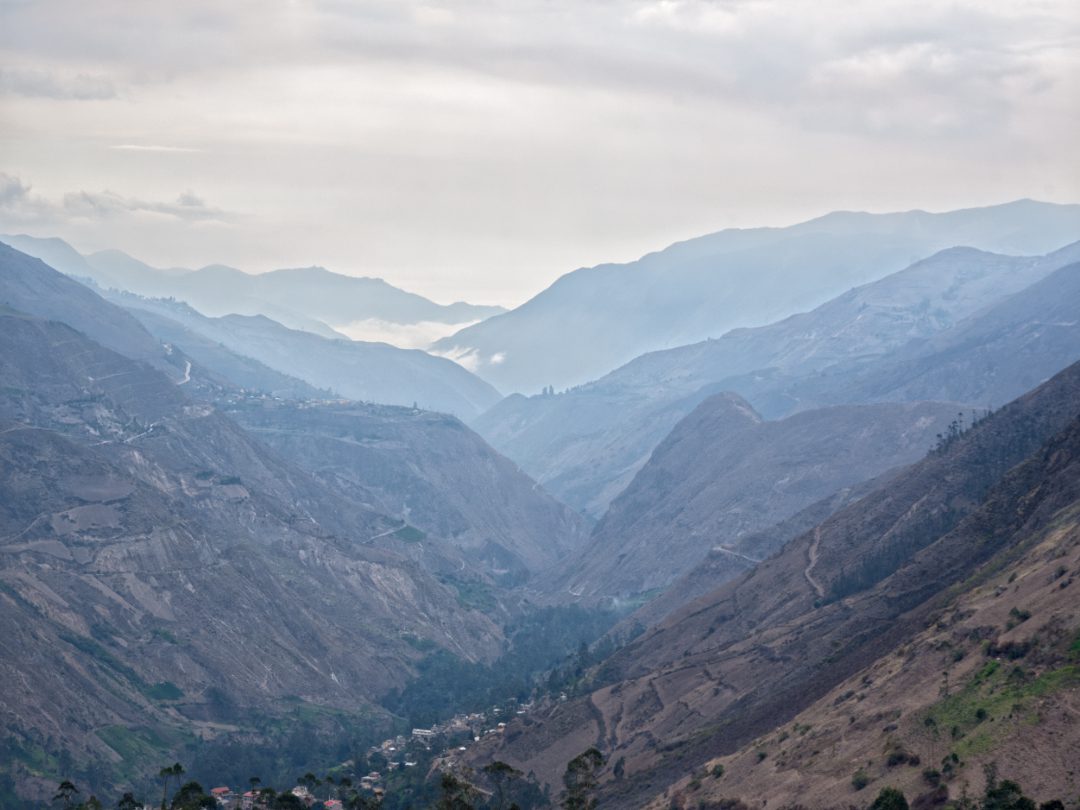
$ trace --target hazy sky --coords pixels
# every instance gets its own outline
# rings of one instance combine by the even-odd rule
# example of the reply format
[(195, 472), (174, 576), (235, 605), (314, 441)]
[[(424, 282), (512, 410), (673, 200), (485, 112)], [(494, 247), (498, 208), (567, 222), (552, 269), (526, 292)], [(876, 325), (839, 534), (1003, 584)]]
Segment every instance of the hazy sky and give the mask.
[(669, 242), (733, 225), (783, 224), (835, 209), (942, 209), (1028, 198), (1080, 202), (1080, 4), (1075, 0), (980, 2), (733, 0), (722, 2), (599, 0), (463, 0), (449, 3), (240, 0), (0, 0), (0, 229), (63, 236), (84, 251), (117, 246), (160, 266), (228, 263), (252, 271), (314, 263), (352, 274), (373, 275), (439, 299), (515, 304), (576, 266), (634, 258)]

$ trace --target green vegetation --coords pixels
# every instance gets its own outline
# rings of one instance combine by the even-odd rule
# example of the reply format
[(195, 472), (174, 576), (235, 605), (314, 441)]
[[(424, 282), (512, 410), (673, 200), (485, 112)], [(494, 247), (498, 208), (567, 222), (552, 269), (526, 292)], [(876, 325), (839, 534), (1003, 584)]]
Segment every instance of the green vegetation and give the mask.
[(1056, 692), (1064, 688), (1080, 685), (1080, 666), (1071, 664), (1036, 675), (1018, 666), (1005, 667), (996, 659), (986, 663), (962, 690), (941, 700), (931, 708), (924, 719), (925, 726), (937, 735), (937, 729), (950, 729), (953, 737), (957, 741), (956, 752), (961, 756), (985, 753), (992, 750), (998, 737), (1010, 728), (1009, 723), (1031, 721), (1030, 704), (1033, 699)]
[(406, 524), (399, 529), (393, 532), (393, 536), (405, 542), (416, 543), (423, 541), (427, 536), (425, 532), (415, 527)]
[(155, 639), (161, 640), (171, 644), (177, 645), (180, 643), (175, 635), (166, 629), (160, 628), (154, 628), (151, 632), (151, 636)]
[(606, 657), (614, 648), (614, 642), (606, 641), (594, 650), (588, 646), (614, 623), (618, 616), (608, 611), (587, 610), (578, 606), (564, 606), (540, 610), (507, 627), (508, 651), (493, 665), (466, 661), (440, 648), (419, 662), (417, 678), (403, 689), (389, 694), (383, 701), (383, 706), (399, 716), (407, 719), (410, 726), (426, 727), (459, 713), (479, 711), (512, 700), (526, 701), (538, 688), (551, 693), (574, 688), (589, 667)]
[(564, 790), (561, 805), (566, 810), (593, 810), (598, 806), (594, 794), (598, 784), (598, 774), (605, 761), (600, 751), (594, 747), (588, 749), (570, 761), (563, 776)]
[(493, 591), (488, 585), (478, 580), (465, 580), (450, 576), (439, 576), (441, 582), (454, 588), (457, 592), (458, 603), (463, 607), (484, 612), (492, 612), (497, 608), (498, 604)]
[(880, 792), (875, 800), (870, 806), (869, 810), (909, 810), (909, 805), (903, 793), (897, 789), (892, 787), (885, 787)]
[(99, 663), (112, 670), (140, 688), (145, 684), (135, 671), (118, 660), (100, 644), (89, 638), (61, 633), (60, 638), (77, 649), (93, 658)]
[(149, 698), (155, 700), (178, 700), (184, 696), (184, 692), (177, 686), (171, 682), (167, 681), (154, 684), (143, 689), (143, 694)]

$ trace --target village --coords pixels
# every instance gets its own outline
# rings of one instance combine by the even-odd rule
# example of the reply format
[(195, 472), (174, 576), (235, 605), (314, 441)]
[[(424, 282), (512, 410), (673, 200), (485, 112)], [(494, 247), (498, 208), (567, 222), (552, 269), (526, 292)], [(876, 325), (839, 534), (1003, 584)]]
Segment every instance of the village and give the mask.
[[(416, 770), (416, 781), (423, 781), (435, 770), (453, 770), (471, 745), (479, 742), (488, 736), (503, 733), (510, 717), (524, 715), (533, 709), (533, 704), (510, 701), (507, 705), (492, 708), (485, 712), (463, 713), (427, 728), (413, 728), (409, 734), (399, 734), (373, 746), (367, 751), (366, 764), (378, 766), (360, 777), (354, 776), (359, 763), (353, 760), (342, 762), (322, 779), (310, 773), (300, 778), (295, 786), (287, 790), (306, 808), (318, 805), (326, 810), (343, 810), (346, 797), (355, 792), (380, 802), (387, 792), (388, 783), (401, 781), (394, 776), (409, 776), (406, 772)], [(268, 806), (274, 793), (258, 784), (259, 780), (254, 778), (247, 789), (235, 790), (229, 786), (216, 786), (208, 792), (220, 810), (257, 810)], [(142, 810), (154, 810), (150, 804)]]

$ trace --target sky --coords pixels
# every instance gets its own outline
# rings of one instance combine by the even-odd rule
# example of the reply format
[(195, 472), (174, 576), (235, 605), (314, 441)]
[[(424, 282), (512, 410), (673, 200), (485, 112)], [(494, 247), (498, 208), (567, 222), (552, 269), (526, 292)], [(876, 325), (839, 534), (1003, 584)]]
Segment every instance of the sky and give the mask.
[(252, 272), (317, 264), (345, 274), (376, 276), (443, 302), (518, 304), (575, 267), (634, 258), (678, 240), (729, 227), (790, 224), (832, 210), (944, 210), (1027, 198), (1080, 203), (1080, 4), (1073, 0), (843, 2), (829, 0), (464, 0), (444, 3), (403, 0), (154, 0), (0, 0), (0, 231), (62, 236), (84, 253), (116, 246), (160, 267), (227, 263)]

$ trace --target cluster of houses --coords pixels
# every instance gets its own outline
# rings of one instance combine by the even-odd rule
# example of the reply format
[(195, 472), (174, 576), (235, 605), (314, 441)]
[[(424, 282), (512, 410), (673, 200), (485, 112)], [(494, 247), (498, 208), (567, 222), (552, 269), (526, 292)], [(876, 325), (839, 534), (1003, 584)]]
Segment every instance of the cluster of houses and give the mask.
[[(418, 766), (416, 759), (410, 757), (410, 751), (416, 756), (420, 748), (429, 752), (440, 739), (465, 737), (477, 743), (485, 736), (503, 733), (507, 724), (499, 718), (504, 714), (525, 715), (532, 707), (532, 703), (505, 709), (497, 707), (486, 713), (459, 714), (448, 720), (428, 728), (414, 728), (409, 735), (399, 735), (387, 739), (371, 748), (369, 753), (382, 755), (386, 762), (386, 769), (390, 771)], [(212, 788), (210, 793), (217, 803), (219, 810), (257, 810), (261, 805), (261, 793), (254, 789), (239, 793), (226, 786)], [(310, 787), (300, 784), (289, 791), (308, 807), (320, 801), (327, 810), (342, 810), (342, 802), (329, 796), (333, 788), (328, 789), (326, 798), (315, 794)], [(384, 795), (383, 775), (376, 770), (353, 782), (354, 787), (380, 797)], [(450, 761), (468, 749), (460, 744), (443, 752), (440, 759)]]
[[(210, 795), (216, 800), (219, 810), (255, 810), (262, 805), (262, 797), (259, 791), (254, 789), (239, 794), (226, 786), (212, 788)], [(297, 785), (289, 791), (308, 807), (320, 801), (327, 810), (342, 810), (343, 804), (339, 799), (319, 796), (306, 785)], [(358, 779), (357, 787), (372, 793), (380, 799), (384, 792), (381, 773), (372, 772)]]

